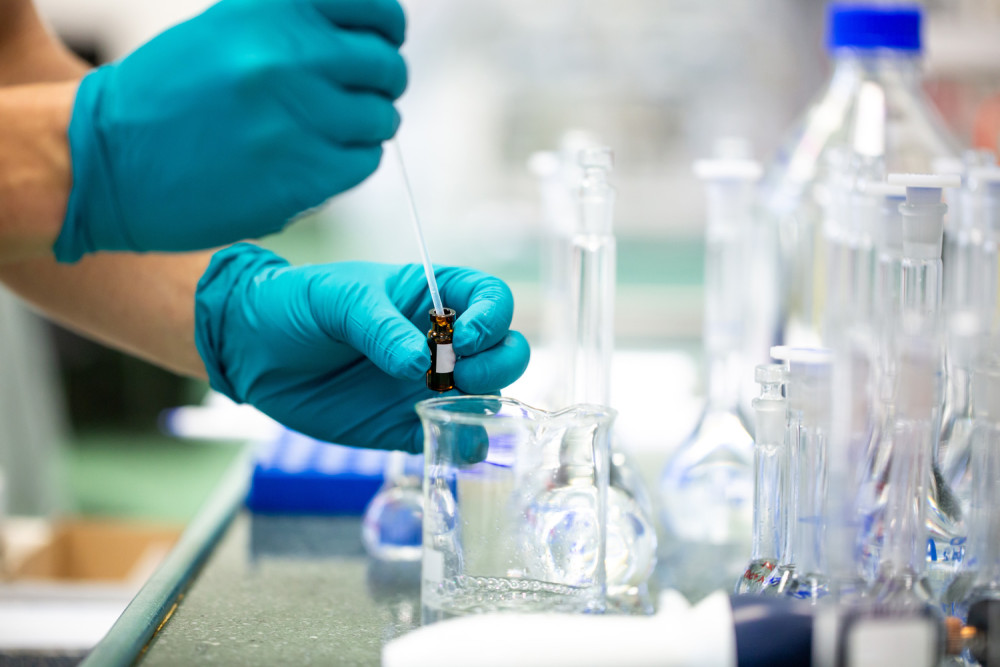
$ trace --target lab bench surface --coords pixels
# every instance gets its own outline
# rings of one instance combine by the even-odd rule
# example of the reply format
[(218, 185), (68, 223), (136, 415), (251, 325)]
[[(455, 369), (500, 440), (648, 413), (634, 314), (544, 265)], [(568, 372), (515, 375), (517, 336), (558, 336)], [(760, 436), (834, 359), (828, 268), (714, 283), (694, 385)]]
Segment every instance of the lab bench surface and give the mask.
[(199, 576), (148, 649), (141, 665), (216, 664), (231, 665), (318, 664), (379, 665), (382, 644), (419, 624), (419, 564), (384, 565), (369, 561), (360, 542), (360, 521), (355, 518), (284, 517), (261, 516), (240, 512), (233, 520)]
[(242, 509), (249, 471), (245, 461), (236, 463), (171, 553), (101, 643), (89, 655), (84, 665), (154, 665), (205, 664), (232, 665), (315, 664), (379, 665), (383, 644), (419, 625), (419, 563), (389, 564), (372, 561), (363, 551), (358, 517), (259, 516)]

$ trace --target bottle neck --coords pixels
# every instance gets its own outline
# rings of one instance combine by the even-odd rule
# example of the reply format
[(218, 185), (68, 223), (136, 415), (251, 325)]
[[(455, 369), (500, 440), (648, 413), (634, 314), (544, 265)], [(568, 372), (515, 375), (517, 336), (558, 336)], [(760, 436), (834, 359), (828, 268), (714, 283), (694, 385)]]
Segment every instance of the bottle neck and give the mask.
[(922, 77), (922, 57), (919, 52), (901, 51), (890, 49), (862, 49), (842, 48), (834, 51), (831, 55), (833, 66), (833, 79), (844, 78), (875, 80), (893, 79), (912, 87), (919, 87)]

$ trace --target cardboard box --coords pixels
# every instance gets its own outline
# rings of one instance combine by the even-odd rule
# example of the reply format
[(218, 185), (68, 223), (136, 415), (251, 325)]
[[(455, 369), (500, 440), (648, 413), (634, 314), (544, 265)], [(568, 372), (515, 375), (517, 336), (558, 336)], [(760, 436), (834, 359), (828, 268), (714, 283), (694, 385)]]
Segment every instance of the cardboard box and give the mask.
[(179, 538), (183, 528), (176, 526), (164, 526), (114, 520), (69, 519), (37, 525), (8, 520), (4, 530), (7, 556), (7, 579), (15, 581), (43, 580), (64, 583), (78, 582), (94, 583), (98, 582), (140, 584), (148, 578)]

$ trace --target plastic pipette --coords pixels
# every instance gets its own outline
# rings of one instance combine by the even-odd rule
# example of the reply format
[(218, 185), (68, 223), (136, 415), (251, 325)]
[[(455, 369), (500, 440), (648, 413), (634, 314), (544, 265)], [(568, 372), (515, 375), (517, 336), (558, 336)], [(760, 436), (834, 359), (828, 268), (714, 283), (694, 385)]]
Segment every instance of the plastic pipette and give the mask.
[(390, 141), (394, 147), (401, 175), (404, 183), (413, 225), (418, 242), (425, 274), (436, 314), (441, 317), (446, 316), (438, 288), (432, 264), (430, 259), (422, 229), (417, 213), (413, 193), (404, 163), (398, 140), (394, 139)]

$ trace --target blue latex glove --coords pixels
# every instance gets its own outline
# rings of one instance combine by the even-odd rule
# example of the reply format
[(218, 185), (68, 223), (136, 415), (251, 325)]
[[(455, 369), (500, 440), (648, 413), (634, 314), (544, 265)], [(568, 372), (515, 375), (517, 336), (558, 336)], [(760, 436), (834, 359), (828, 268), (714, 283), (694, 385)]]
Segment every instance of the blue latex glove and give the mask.
[(392, 103), (406, 88), (406, 68), (398, 49), (404, 39), (405, 18), (397, 0), (224, 0), (200, 15), (165, 32), (120, 61), (99, 68), (84, 77), (78, 89), (69, 128), (72, 186), (63, 227), (53, 249), (58, 260), (68, 263), (94, 251), (178, 251), (210, 248), (279, 231), (296, 215), (361, 182), (376, 169), (381, 157), (381, 143), (394, 135), (400, 119)]
[[(196, 289), (196, 345), (206, 366), (212, 387), (239, 402), (248, 402), (284, 425), (318, 439), (355, 446), (422, 451), (423, 435), (413, 407), (418, 400), (441, 395), (426, 389), (424, 375), (431, 362), (426, 336), (432, 305), (422, 267), (353, 262), (293, 267), (275, 254), (247, 243), (217, 251)], [(444, 304), (458, 312), (452, 343), (459, 358), (453, 371), (458, 390), (477, 394), (497, 392), (518, 378), (528, 365), (529, 344), (519, 332), (509, 330), (514, 305), (510, 290), (501, 280), (468, 268), (438, 267), (436, 273)]]

